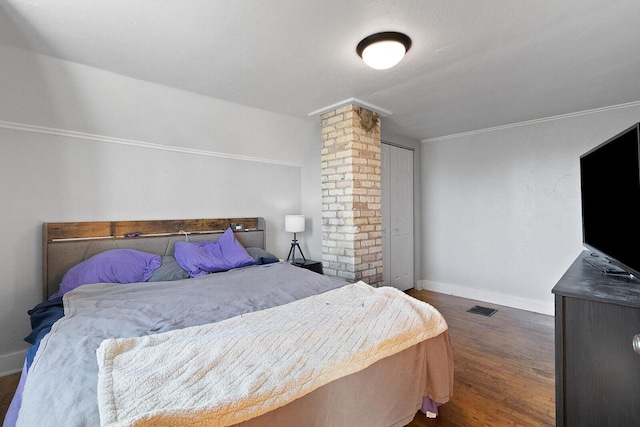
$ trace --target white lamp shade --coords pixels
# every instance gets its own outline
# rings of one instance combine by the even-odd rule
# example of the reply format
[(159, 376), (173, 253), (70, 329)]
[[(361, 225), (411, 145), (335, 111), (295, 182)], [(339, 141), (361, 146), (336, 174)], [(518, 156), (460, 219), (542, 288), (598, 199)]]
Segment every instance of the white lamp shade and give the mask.
[(285, 231), (294, 233), (301, 232), (305, 232), (305, 219), (304, 215), (285, 215)]
[(382, 70), (390, 68), (399, 63), (403, 58), (406, 52), (405, 46), (401, 43), (397, 41), (389, 40), (391, 41), (380, 41), (372, 44), (365, 48), (362, 54), (362, 59), (366, 64), (375, 69)]

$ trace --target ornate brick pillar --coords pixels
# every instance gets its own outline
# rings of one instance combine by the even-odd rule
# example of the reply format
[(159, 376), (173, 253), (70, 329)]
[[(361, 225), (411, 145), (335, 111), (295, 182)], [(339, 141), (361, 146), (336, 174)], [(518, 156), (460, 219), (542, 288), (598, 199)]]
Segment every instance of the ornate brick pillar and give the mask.
[(380, 127), (378, 114), (355, 105), (348, 105), (326, 113), (321, 116), (322, 139), (322, 204), (323, 208), (322, 223), (323, 263), (325, 273), (341, 277), (352, 282), (362, 280), (374, 286), (382, 283), (381, 184), (381, 170)]

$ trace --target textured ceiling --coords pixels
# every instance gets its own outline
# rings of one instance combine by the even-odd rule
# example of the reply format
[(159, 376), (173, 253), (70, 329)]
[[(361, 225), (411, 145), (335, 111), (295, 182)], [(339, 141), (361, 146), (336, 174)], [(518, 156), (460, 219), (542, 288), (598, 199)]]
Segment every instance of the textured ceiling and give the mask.
[[(0, 43), (137, 78), (307, 120), (308, 113), (353, 97), (394, 112), (382, 120), (385, 131), (420, 140), (640, 100), (640, 3), (636, 0), (569, 0), (557, 1), (503, 0), (380, 1), (348, 0), (233, 0), (90, 0), (5, 0), (0, 3)], [(366, 68), (354, 50), (363, 37), (379, 31), (400, 31), (409, 35), (414, 43), (406, 58), (397, 67), (383, 71)]]

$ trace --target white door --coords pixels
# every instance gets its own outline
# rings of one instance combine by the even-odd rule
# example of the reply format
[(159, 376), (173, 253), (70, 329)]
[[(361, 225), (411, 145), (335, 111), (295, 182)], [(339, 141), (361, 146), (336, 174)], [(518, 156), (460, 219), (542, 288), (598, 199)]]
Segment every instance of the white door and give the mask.
[(413, 151), (383, 143), (381, 147), (382, 209), (382, 229), (383, 283), (402, 290), (406, 290), (414, 287), (414, 251), (413, 208)]

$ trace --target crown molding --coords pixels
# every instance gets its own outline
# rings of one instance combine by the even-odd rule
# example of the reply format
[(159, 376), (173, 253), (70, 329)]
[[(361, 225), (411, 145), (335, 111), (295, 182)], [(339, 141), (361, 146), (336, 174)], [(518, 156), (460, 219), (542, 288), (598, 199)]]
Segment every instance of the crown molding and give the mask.
[(598, 113), (633, 107), (640, 106), (640, 100), (632, 102), (610, 106), (597, 108), (583, 111), (552, 116), (544, 118), (531, 120), (493, 127), (476, 130), (443, 136), (425, 139), (419, 141), (422, 143), (441, 141), (491, 132), (514, 128), (553, 121), (576, 117)]
[(117, 138), (94, 134), (52, 128), (4, 121), (0, 121), (0, 128), (65, 137), (106, 143), (120, 145), (131, 146), (155, 150), (175, 152), (186, 154), (254, 162), (297, 167), (301, 167), (301, 165), (296, 163), (255, 157), (238, 155), (197, 149), (153, 143), (127, 139)]
[(308, 116), (312, 116), (321, 115), (330, 111), (336, 110), (345, 106), (350, 105), (356, 105), (362, 107), (379, 114), (382, 117), (386, 117), (394, 114), (390, 111), (361, 100), (354, 98), (350, 98), (339, 102), (319, 109), (312, 112), (308, 113)]

